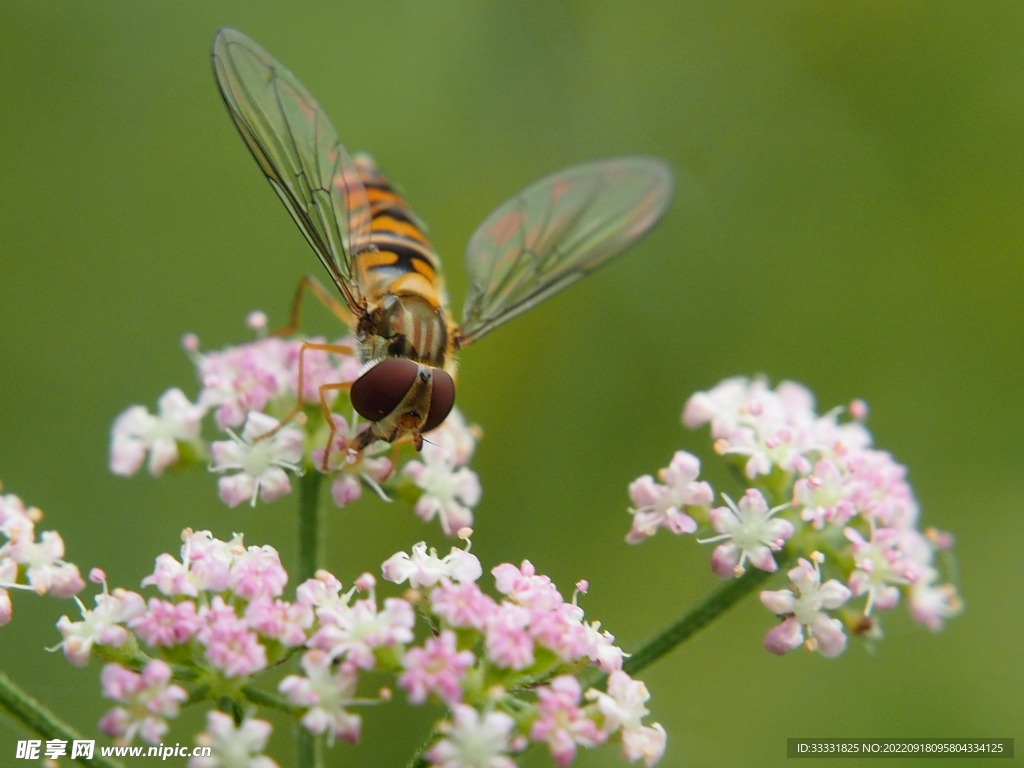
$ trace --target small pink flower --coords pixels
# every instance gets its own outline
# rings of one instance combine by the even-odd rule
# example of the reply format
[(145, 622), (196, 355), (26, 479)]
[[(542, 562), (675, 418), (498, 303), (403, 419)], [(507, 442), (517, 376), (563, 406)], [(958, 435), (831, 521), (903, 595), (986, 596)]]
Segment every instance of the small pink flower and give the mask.
[(602, 631), (600, 622), (583, 623), (589, 636), (588, 657), (604, 672), (608, 674), (622, 669), (624, 655), (622, 649), (614, 644), (615, 637), (607, 631)]
[(549, 686), (542, 686), (537, 689), (538, 700), (537, 709), (539, 715), (531, 727), (530, 738), (535, 741), (546, 741), (556, 765), (563, 768), (575, 760), (577, 743), (588, 748), (602, 743), (608, 735), (598, 729), (595, 723), (584, 715), (579, 706), (581, 690), (578, 680), (570, 675), (563, 675), (552, 680)]
[(903, 529), (915, 526), (919, 515), (919, 508), (911, 487), (906, 481), (906, 468), (896, 462), (888, 452), (873, 450), (863, 450), (857, 452), (848, 459), (852, 487), (849, 497), (860, 513), (880, 527)]
[(382, 571), (385, 579), (399, 585), (408, 580), (411, 588), (432, 587), (444, 578), (457, 582), (474, 582), (483, 574), (479, 560), (467, 550), (452, 547), (450, 553), (443, 558), (439, 558), (436, 549), (432, 548), (428, 552), (426, 542), (420, 542), (413, 546), (411, 555), (401, 552), (397, 553), (382, 564)]
[(945, 620), (959, 614), (963, 609), (963, 604), (952, 584), (936, 585), (939, 575), (936, 569), (926, 566), (917, 580), (911, 585), (909, 593), (909, 602), (911, 614), (916, 621), (924, 624), (933, 631), (940, 631)]
[(354, 585), (357, 590), (361, 592), (371, 592), (375, 589), (376, 583), (375, 577), (370, 572), (365, 572), (355, 579)]
[(660, 724), (656, 723), (649, 727), (644, 726), (631, 730), (624, 730), (622, 734), (623, 756), (626, 760), (633, 761), (642, 759), (648, 768), (658, 763), (664, 754), (667, 738), (664, 728)]
[(588, 699), (595, 700), (604, 718), (604, 730), (609, 734), (621, 729), (624, 757), (631, 761), (642, 758), (648, 767), (658, 762), (664, 753), (666, 738), (664, 729), (656, 723), (651, 726), (644, 726), (641, 719), (649, 713), (645, 705), (651, 696), (642, 681), (634, 680), (623, 671), (615, 671), (609, 676), (606, 694), (591, 688), (586, 695)]
[(301, 664), (306, 676), (290, 675), (280, 682), (279, 689), (292, 703), (309, 708), (302, 718), (302, 723), (311, 733), (318, 734), (326, 732), (329, 746), (337, 739), (351, 743), (359, 743), (362, 718), (345, 710), (344, 707), (352, 703), (357, 683), (357, 673), (352, 667), (342, 664), (333, 672), (331, 657), (322, 650), (313, 649), (304, 653)]
[(199, 397), (199, 403), (206, 408), (217, 408), (216, 421), (219, 429), (241, 426), (249, 411), (261, 411), (269, 401), (287, 390), (290, 374), (287, 357), (291, 348), (298, 348), (300, 342), (286, 341), (272, 336), (248, 344), (202, 355), (198, 359), (198, 373), (204, 388)]
[(119, 588), (109, 595), (104, 584), (104, 592), (95, 596), (95, 608), (89, 611), (77, 598), (83, 621), (73, 622), (65, 615), (58, 620), (57, 627), (64, 639), (60, 645), (69, 661), (76, 666), (85, 666), (88, 662), (94, 644), (119, 647), (128, 639), (128, 633), (122, 624), (130, 622), (145, 613), (145, 603), (140, 595)]
[(486, 647), (488, 658), (501, 667), (518, 670), (526, 668), (534, 663), (533, 640), (527, 630), (531, 617), (529, 609), (507, 602), (501, 604), (489, 620), (486, 631)]
[(12, 545), (23, 538), (33, 539), (34, 535), (34, 525), (42, 516), (41, 510), (36, 509), (28, 510), (20, 498), (12, 494), (0, 495), (0, 532), (9, 539)]
[(832, 610), (844, 604), (851, 596), (850, 590), (835, 579), (821, 584), (820, 564), (825, 558), (819, 553), (812, 553), (814, 564), (803, 558), (788, 574), (794, 590), (762, 591), (760, 597), (763, 604), (774, 613), (786, 617), (782, 623), (767, 633), (764, 643), (766, 650), (777, 655), (781, 655), (800, 646), (806, 629), (808, 650), (819, 650), (824, 657), (835, 657), (845, 650), (847, 639), (841, 622), (828, 616), (825, 610)]
[(784, 519), (771, 519), (784, 505), (770, 510), (762, 494), (755, 489), (748, 489), (737, 506), (728, 496), (723, 494), (728, 506), (713, 509), (710, 514), (711, 523), (721, 535), (700, 541), (706, 543), (725, 541), (716, 548), (712, 557), (712, 570), (721, 578), (737, 577), (745, 572), (744, 563), (748, 560), (762, 571), (773, 572), (778, 568), (773, 556), (795, 532), (792, 524)]
[(447, 452), (452, 465), (456, 468), (466, 466), (471, 459), (476, 447), (476, 443), (482, 435), (482, 431), (478, 425), (467, 423), (464, 416), (458, 407), (454, 407), (441, 426), (429, 433), (428, 439), (430, 443)]
[(182, 534), (181, 563), (167, 552), (158, 556), (153, 574), (143, 579), (142, 586), (155, 585), (164, 595), (197, 597), (200, 590), (218, 592), (228, 589), (231, 565), (236, 555), (244, 551), (240, 537), (228, 543), (215, 539), (209, 531), (194, 532), (190, 529), (185, 529)]
[(106, 714), (99, 724), (101, 730), (122, 744), (129, 744), (137, 734), (151, 744), (159, 744), (168, 729), (166, 719), (177, 717), (180, 703), (187, 699), (187, 692), (179, 686), (170, 684), (172, 676), (170, 667), (163, 661), (155, 660), (148, 662), (140, 675), (117, 664), (105, 665), (100, 676), (105, 697), (118, 701), (127, 706), (115, 708)]
[(446, 629), (439, 636), (428, 638), (422, 648), (411, 648), (404, 656), (402, 663), (406, 671), (399, 677), (399, 684), (407, 691), (410, 703), (420, 704), (425, 701), (429, 693), (433, 693), (450, 706), (462, 700), (462, 691), (460, 680), (476, 659), (471, 651), (457, 651), (455, 633)]
[(812, 524), (815, 529), (820, 530), (829, 522), (837, 526), (844, 526), (857, 512), (853, 502), (847, 497), (850, 491), (848, 480), (834, 461), (822, 459), (815, 464), (813, 475), (796, 481), (793, 491), (793, 502), (795, 506), (802, 506), (801, 519)]
[(478, 476), (470, 469), (456, 466), (454, 453), (443, 446), (425, 443), (420, 455), (422, 460), (409, 461), (401, 470), (423, 491), (414, 508), (415, 513), (425, 521), (439, 517), (443, 532), (449, 536), (455, 536), (459, 530), (473, 524), (472, 508), (478, 505), (482, 492)]
[(331, 496), (335, 503), (339, 507), (343, 507), (361, 498), (362, 486), (358, 478), (349, 474), (339, 473), (335, 478), (331, 486)]
[(436, 768), (516, 768), (514, 761), (506, 755), (510, 748), (509, 737), (516, 722), (504, 712), (492, 711), (481, 716), (472, 706), (457, 704), (452, 707), (453, 722), (442, 722), (439, 727), (444, 736), (427, 751), (426, 756)]
[[(392, 475), (394, 467), (390, 458), (379, 454), (389, 450), (385, 443), (376, 442), (364, 450), (356, 452), (351, 445), (368, 426), (365, 422), (361, 424), (355, 419), (351, 424), (339, 414), (331, 414), (336, 432), (328, 455), (327, 473), (336, 473), (331, 488), (331, 497), (339, 507), (344, 507), (361, 497), (363, 482), (385, 500), (389, 500), (380, 485)], [(318, 448), (313, 451), (311, 458), (318, 470), (322, 468), (325, 448)]]
[(111, 471), (119, 475), (129, 476), (138, 471), (149, 451), (149, 472), (156, 477), (179, 459), (178, 442), (194, 442), (198, 438), (201, 420), (206, 411), (204, 407), (191, 404), (181, 390), (175, 388), (167, 391), (158, 402), (159, 416), (152, 416), (143, 406), (133, 406), (120, 415), (115, 422), (112, 432), (109, 463)]
[(13, 606), (8, 592), (6, 589), (0, 588), (0, 626), (6, 625), (12, 619)]
[(195, 635), (200, 626), (195, 604), (187, 600), (177, 604), (155, 598), (150, 598), (147, 612), (132, 620), (129, 624), (146, 643), (152, 646), (168, 647), (185, 643)]
[[(683, 425), (693, 430), (707, 423), (712, 423), (712, 435), (718, 437), (731, 431), (735, 417), (746, 397), (749, 380), (744, 377), (734, 377), (722, 381), (708, 392), (697, 392), (687, 400), (682, 417)], [(724, 425), (715, 421), (724, 418), (729, 418), (729, 422)]]
[(896, 585), (908, 584), (907, 574), (909, 565), (902, 556), (899, 547), (902, 537), (901, 531), (893, 529), (871, 527), (871, 542), (865, 540), (858, 531), (851, 527), (845, 528), (844, 535), (851, 542), (855, 568), (848, 579), (848, 583), (854, 595), (869, 595), (864, 610), (865, 615), (869, 615), (873, 608), (888, 610), (896, 606), (900, 593)]
[(273, 598), (281, 595), (288, 578), (287, 574), (280, 562), (278, 552), (271, 546), (265, 545), (261, 547), (250, 546), (246, 551), (235, 558), (230, 570), (229, 586), (234, 593), (247, 600), (254, 600), (260, 598)]
[(289, 603), (280, 599), (274, 600), (265, 597), (254, 600), (245, 608), (245, 619), (249, 626), (261, 635), (278, 640), (283, 646), (292, 647), (302, 645), (306, 640), (306, 630), (312, 626), (314, 618), (311, 606), (301, 603)]
[(342, 659), (358, 668), (371, 669), (376, 665), (374, 649), (378, 647), (389, 647), (410, 642), (413, 638), (411, 629), (414, 623), (415, 615), (411, 605), (403, 599), (389, 598), (384, 602), (384, 609), (378, 612), (375, 600), (371, 599), (358, 600), (351, 607), (323, 608), (316, 611), (322, 625), (309, 641), (308, 646), (326, 650), (332, 659)]
[(744, 378), (732, 378), (722, 382), (709, 392), (697, 392), (687, 403), (683, 418), (684, 425), (693, 428), (710, 421), (717, 453), (746, 457), (745, 473), (750, 479), (769, 474), (776, 465), (787, 471), (806, 472), (811, 469), (806, 454), (819, 448), (815, 433), (814, 397), (806, 388), (792, 382), (782, 382), (772, 391), (765, 380), (750, 381)]
[(37, 594), (42, 595), (48, 592), (55, 597), (70, 597), (81, 591), (85, 585), (76, 565), (66, 562), (62, 559), (65, 551), (63, 540), (56, 531), (44, 531), (37, 542), (33, 540), (31, 533), (21, 535), (4, 546), (4, 552), (10, 559), (26, 568), (25, 576)]
[(519, 568), (509, 563), (501, 564), (492, 569), (497, 590), (521, 606), (542, 610), (550, 610), (556, 608), (563, 603), (562, 596), (547, 575), (536, 575), (536, 570), (530, 561), (524, 560)]
[(255, 310), (246, 315), (246, 324), (251, 330), (262, 331), (267, 328), (268, 318), (266, 314), (259, 310)]
[(299, 462), (302, 458), (304, 436), (302, 430), (287, 425), (268, 437), (256, 440), (280, 425), (278, 420), (257, 411), (249, 411), (241, 437), (230, 431), (231, 440), (215, 442), (211, 446), (214, 460), (210, 471), (223, 472), (237, 470), (237, 474), (223, 477), (218, 482), (221, 499), (232, 508), (247, 500), (254, 506), (258, 497), (269, 503), (291, 492), (291, 486), (286, 470), (296, 473), (300, 472)]
[(551, 611), (532, 611), (529, 628), (530, 635), (536, 643), (553, 651), (564, 661), (571, 661), (589, 656), (594, 649), (591, 644), (593, 638), (582, 622), (583, 610), (570, 603), (563, 603)]
[(340, 594), (343, 586), (337, 578), (324, 569), (319, 569), (313, 578), (309, 579), (299, 586), (296, 591), (297, 601), (317, 609), (325, 609), (329, 611), (342, 611), (348, 609), (349, 595)]
[(198, 589), (190, 582), (189, 573), (185, 565), (179, 562), (171, 555), (167, 553), (162, 553), (156, 557), (154, 572), (142, 580), (142, 586), (155, 586), (164, 594), (170, 596), (186, 595), (192, 597), (198, 596)]
[(478, 631), (483, 631), (491, 617), (497, 610), (497, 605), (493, 599), (481, 591), (477, 584), (471, 581), (456, 585), (444, 579), (441, 584), (430, 593), (431, 609), (433, 613), (445, 621), (449, 627), (464, 629), (472, 628)]
[(668, 467), (658, 473), (663, 484), (659, 484), (649, 475), (644, 475), (629, 485), (630, 498), (635, 507), (629, 511), (634, 516), (632, 528), (627, 537), (628, 543), (637, 543), (654, 534), (662, 526), (676, 534), (693, 533), (697, 528), (696, 521), (684, 511), (688, 507), (708, 507), (713, 499), (713, 493), (709, 483), (696, 481), (700, 468), (699, 459), (684, 451), (677, 451)]
[(245, 677), (265, 668), (267, 664), (266, 649), (260, 644), (256, 635), (236, 613), (233, 608), (225, 603), (221, 596), (216, 595), (209, 606), (204, 606), (199, 610), (200, 627), (197, 633), (197, 638), (205, 647), (205, 657), (228, 677)]
[(239, 726), (235, 726), (234, 718), (216, 710), (209, 710), (207, 714), (207, 722), (206, 731), (197, 736), (196, 743), (200, 746), (211, 747), (212, 755), (202, 757), (192, 757), (186, 768), (272, 768), (278, 768), (277, 762), (261, 754), (272, 731), (272, 725), (266, 721), (247, 717)]

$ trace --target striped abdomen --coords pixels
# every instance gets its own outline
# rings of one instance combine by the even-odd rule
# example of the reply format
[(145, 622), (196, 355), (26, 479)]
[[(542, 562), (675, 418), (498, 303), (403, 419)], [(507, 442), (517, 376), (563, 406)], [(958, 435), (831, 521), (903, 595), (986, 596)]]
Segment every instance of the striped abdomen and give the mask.
[(371, 302), (387, 294), (420, 296), (436, 307), (446, 303), (440, 273), (440, 260), (434, 251), (415, 215), (404, 200), (381, 174), (368, 156), (358, 154), (355, 164), (371, 207), (371, 243), (377, 248), (356, 255), (362, 289)]
[(372, 218), (370, 239), (375, 248), (355, 255), (356, 266), (360, 274), (360, 284), (369, 304), (368, 326), (363, 329), (369, 347), (364, 354), (368, 357), (401, 356), (438, 367), (444, 367), (448, 343), (447, 300), (440, 271), (440, 259), (433, 250), (414, 213), (366, 155), (358, 155), (354, 161), (370, 205)]

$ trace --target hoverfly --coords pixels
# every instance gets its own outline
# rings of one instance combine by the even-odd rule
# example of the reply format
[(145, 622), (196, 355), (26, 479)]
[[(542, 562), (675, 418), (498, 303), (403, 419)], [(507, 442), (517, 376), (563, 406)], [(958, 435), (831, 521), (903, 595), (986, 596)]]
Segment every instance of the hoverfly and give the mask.
[[(639, 239), (662, 217), (672, 197), (672, 174), (662, 161), (644, 157), (618, 158), (568, 167), (531, 185), (491, 213), (471, 237), (465, 257), (470, 282), (461, 325), (453, 321), (438, 259), (414, 213), (367, 156), (349, 157), (324, 111), (295, 76), (246, 35), (225, 27), (213, 38), (213, 70), (228, 111), (254, 158), (328, 272), (345, 303), (339, 304), (311, 277), (301, 283), (293, 307), (291, 329), (296, 327), (299, 301), (306, 286), (353, 327), (362, 372), (354, 382), (321, 386), (321, 404), (332, 430), (327, 445), (333, 445), (334, 431), (324, 390), (349, 390), (353, 408), (371, 424), (352, 445), (358, 452), (377, 440), (389, 442), (410, 438), (418, 451), (425, 433), (441, 425), (455, 403), (455, 354), (463, 347), (583, 277)], [(334, 345), (305, 344), (303, 350), (349, 351)]]

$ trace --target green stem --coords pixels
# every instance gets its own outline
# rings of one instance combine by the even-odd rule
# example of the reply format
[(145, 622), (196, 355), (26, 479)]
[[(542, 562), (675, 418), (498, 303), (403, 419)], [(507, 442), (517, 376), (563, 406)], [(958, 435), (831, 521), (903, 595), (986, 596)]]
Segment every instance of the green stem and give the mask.
[(320, 566), (319, 557), (319, 502), (322, 474), (314, 468), (308, 468), (300, 480), (299, 523), (299, 569), (297, 583), (301, 583), (314, 576)]
[[(322, 475), (316, 468), (307, 467), (305, 474), (300, 478), (299, 521), (298, 546), (299, 551), (297, 583), (301, 583), (314, 576), (320, 566), (319, 553), (319, 504)], [(323, 768), (323, 748), (320, 740), (297, 722), (295, 727), (298, 768)]]
[[(730, 580), (709, 595), (698, 605), (660, 633), (646, 642), (635, 652), (623, 661), (623, 669), (627, 674), (634, 675), (659, 659), (706, 627), (751, 592), (763, 585), (774, 574), (750, 567), (741, 577)], [(775, 555), (781, 569), (787, 562), (789, 555), (784, 551)]]
[(308, 731), (300, 722), (296, 722), (294, 726), (299, 758), (299, 768), (321, 768), (324, 764), (324, 753), (322, 739)]
[(300, 714), (304, 711), (303, 707), (294, 704), (287, 699), (272, 693), (266, 692), (252, 684), (247, 684), (241, 688), (241, 693), (251, 702), (257, 705), (275, 709), (291, 714)]
[(426, 768), (429, 764), (426, 756), (426, 752), (441, 733), (437, 728), (433, 728), (427, 739), (416, 751), (413, 755), (407, 767), (408, 768)]
[[(22, 689), (0, 671), (0, 706), (27, 728), (46, 739), (59, 739), (68, 742), (68, 754), (70, 755), (72, 742), (83, 738), (78, 732), (62, 721), (51, 711)], [(97, 756), (92, 758), (75, 757), (75, 761), (90, 768), (124, 768), (120, 762)]]

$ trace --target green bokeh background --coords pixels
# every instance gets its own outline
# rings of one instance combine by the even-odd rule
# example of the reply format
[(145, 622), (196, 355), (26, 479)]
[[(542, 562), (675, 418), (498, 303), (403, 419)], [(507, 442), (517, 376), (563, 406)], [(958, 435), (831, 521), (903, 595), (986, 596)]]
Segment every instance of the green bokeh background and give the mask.
[[(260, 307), (281, 323), (297, 277), (319, 267), (224, 114), (207, 61), (211, 35), (223, 24), (243, 29), (289, 66), (318, 97), (351, 150), (370, 150), (429, 224), (458, 307), (465, 287), (461, 251), (474, 226), (499, 202), (546, 172), (575, 162), (626, 153), (658, 154), (676, 168), (679, 194), (663, 224), (628, 255), (482, 341), (462, 356), (459, 406), (487, 431), (474, 463), (485, 487), (473, 546), (486, 564), (527, 557), (564, 587), (585, 576), (593, 587), (584, 604), (629, 650), (715, 587), (706, 548), (662, 534), (636, 548), (624, 545), (628, 481), (665, 464), (678, 447), (698, 451), (723, 490), (705, 434), (686, 434), (678, 420), (686, 396), (729, 375), (758, 373), (805, 382), (817, 393), (821, 410), (864, 396), (877, 442), (909, 466), (925, 523), (955, 532), (966, 612), (938, 636), (911, 622), (902, 608), (885, 617), (886, 638), (872, 655), (856, 642), (836, 661), (798, 652), (778, 660), (760, 648), (772, 617), (752, 598), (643, 675), (654, 696), (649, 706), (670, 735), (664, 765), (783, 765), (786, 736), (1005, 736), (1024, 737), (1022, 458), (1024, 454), (1024, 4), (1007, 2), (533, 3), (0, 2), (0, 476), (8, 490), (43, 508), (77, 564), (105, 567), (113, 584), (134, 586), (187, 525), (278, 547), (289, 566), (295, 562), (295, 498), (227, 511), (209, 474), (116, 479), (105, 469), (109, 424), (130, 403), (152, 404), (168, 386), (198, 391), (179, 337), (194, 330), (208, 349), (247, 338), (245, 312)], [(89, 731), (108, 706), (99, 698), (98, 663), (80, 671), (42, 648), (59, 640), (52, 622), (72, 604), (17, 594), (14, 622), (0, 630), (0, 667), (78, 726)], [(327, 516), (328, 566), (347, 581), (421, 538), (442, 546), (440, 532), (403, 509), (371, 502)], [(366, 712), (363, 745), (334, 749), (329, 765), (402, 766), (438, 712), (395, 707)], [(20, 729), (0, 717), (0, 765), (11, 765)], [(291, 765), (288, 728), (279, 720), (269, 752)], [(615, 747), (581, 754), (580, 766), (620, 765)], [(202, 719), (188, 712), (171, 740), (189, 741)], [(336, 333), (326, 312), (309, 310), (308, 330)], [(538, 750), (527, 764), (551, 765)]]

